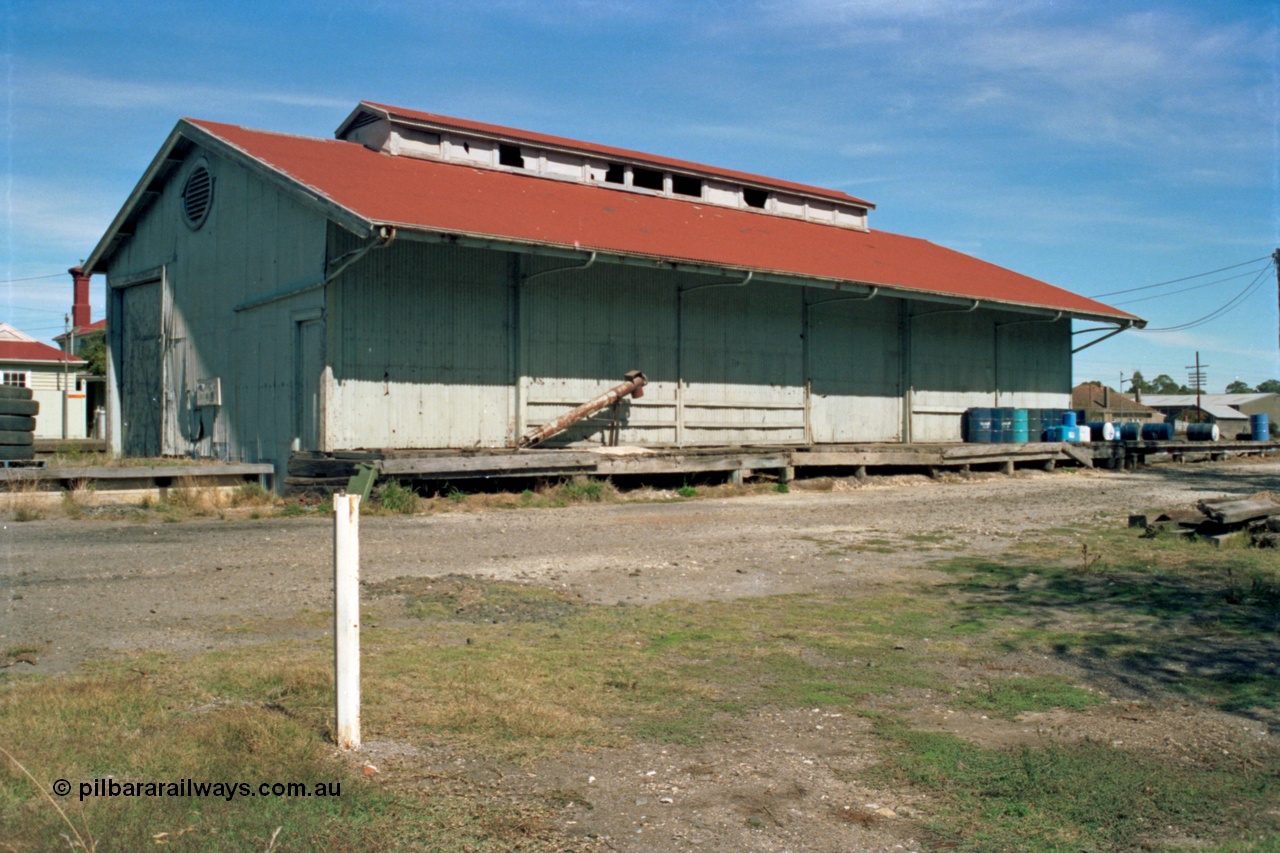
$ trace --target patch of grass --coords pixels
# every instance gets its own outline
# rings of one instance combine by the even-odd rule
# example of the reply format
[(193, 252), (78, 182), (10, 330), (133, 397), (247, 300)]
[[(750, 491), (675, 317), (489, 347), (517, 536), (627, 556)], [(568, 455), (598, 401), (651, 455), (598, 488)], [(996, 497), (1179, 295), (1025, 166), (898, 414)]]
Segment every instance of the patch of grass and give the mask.
[(559, 497), (570, 503), (579, 502), (589, 502), (596, 503), (617, 498), (617, 491), (608, 479), (600, 479), (580, 475), (558, 484), (551, 492), (551, 496)]
[(940, 543), (949, 541), (953, 538), (950, 534), (940, 533), (923, 533), (919, 534), (909, 534), (904, 537), (908, 540), (915, 543)]
[(403, 485), (396, 479), (391, 479), (382, 483), (374, 490), (373, 499), (377, 505), (388, 512), (395, 514), (410, 515), (418, 512), (420, 501), (418, 495), (410, 488)]
[(176, 486), (168, 490), (164, 500), (166, 507), (166, 521), (177, 521), (187, 517), (204, 517), (216, 514), (225, 506), (226, 501), (216, 488), (198, 485), (191, 477), (182, 477)]
[(947, 734), (911, 730), (888, 718), (877, 719), (875, 732), (896, 747), (887, 761), (869, 771), (874, 782), (908, 784), (929, 792), (939, 812), (928, 825), (940, 846), (962, 851), (1018, 850), (1055, 851), (1147, 849), (1168, 837), (1214, 838), (1226, 827), (1262, 829), (1275, 821), (1259, 816), (1273, 801), (1280, 774), (1276, 767), (1254, 767), (1233, 762), (1211, 767), (1189, 767), (1152, 755), (1141, 755), (1090, 742), (1066, 746), (1050, 741), (1039, 746), (1016, 749), (986, 749)]
[(46, 510), (39, 482), (33, 479), (18, 479), (9, 481), (7, 499), (7, 508), (16, 522), (24, 522), (38, 520), (45, 516)]
[(696, 497), (698, 494), (698, 490), (694, 487), (686, 483), (678, 488), (675, 493), (680, 497), (688, 499)]
[(779, 482), (774, 485), (773, 490), (779, 493), (785, 494), (790, 492), (790, 485), (784, 482)]
[(299, 517), (310, 514), (312, 510), (300, 501), (294, 500), (288, 500), (281, 504), (279, 510), (279, 515), (287, 518)]
[(62, 490), (61, 503), (63, 515), (72, 520), (77, 520), (85, 517), (85, 507), (87, 499), (93, 490), (92, 485), (89, 481), (77, 480), (69, 484), (69, 488)]
[(841, 601), (799, 596), (732, 602), (621, 607), (589, 605), (554, 590), (452, 577), (429, 579), (406, 578), (368, 588), (371, 595), (404, 595), (407, 611), (430, 625), (428, 645), (417, 630), (413, 645), (392, 650), (397, 632), (384, 633), (379, 646), (388, 650), (381, 664), (370, 664), (364, 673), (380, 672), (400, 685), (385, 690), (407, 697), (405, 682), (414, 684), (406, 704), (423, 711), (435, 725), (482, 740), (486, 754), (519, 757), (617, 740), (616, 723), (626, 736), (689, 744), (717, 736), (726, 718), (766, 705), (780, 707), (846, 706), (860, 698), (887, 694), (901, 685), (927, 687), (930, 677), (917, 656), (896, 648), (904, 631), (914, 636), (931, 625), (929, 618), (904, 619), (905, 597)]
[(1043, 545), (1038, 554), (1009, 560), (952, 560), (936, 566), (958, 576), (953, 588), (966, 595), (958, 611), (964, 619), (1004, 619), (1007, 627), (1019, 626), (1015, 644), (1039, 649), (1137, 689), (1173, 691), (1233, 711), (1268, 715), (1280, 706), (1280, 567), (1266, 551), (1218, 549), (1195, 541), (1148, 539), (1107, 531), (1051, 548)]
[[(916, 731), (874, 710), (931, 704), (977, 709), (1001, 717), (1052, 709), (1078, 713), (1098, 703), (1091, 676), (1182, 690), (1190, 700), (1206, 702), (1230, 695), (1258, 715), (1277, 658), (1259, 620), (1273, 607), (1275, 577), (1249, 555), (1199, 551), (1161, 563), (1102, 536), (1089, 549), (1106, 555), (1106, 570), (1081, 569), (1078, 540), (1064, 541), (1055, 558), (949, 561), (950, 584), (846, 598), (820, 593), (634, 606), (594, 605), (561, 590), (465, 577), (403, 578), (366, 587), (374, 612), (400, 611), (418, 622), (410, 627), (367, 627), (362, 669), (365, 739), (443, 745), (464, 755), (517, 764), (634, 740), (701, 745), (734, 735), (743, 716), (765, 710), (832, 708), (873, 720), (879, 769), (857, 773), (880, 787), (905, 784), (925, 793), (932, 847), (977, 850), (1163, 849), (1185, 838), (1216, 843), (1273, 832), (1278, 763), (1269, 744), (1248, 755), (1201, 756), (1193, 765), (1159, 754), (1045, 740), (1019, 749), (991, 749), (947, 735)], [(447, 779), (423, 788), (358, 778), (331, 761), (332, 645), (319, 635), (331, 616), (313, 612), (298, 617), (317, 639), (279, 646), (242, 645), (232, 653), (108, 660), (75, 677), (44, 680), (0, 674), (0, 744), (23, 744), (23, 760), (42, 778), (195, 778), (234, 770), (232, 778), (343, 780), (343, 802), (271, 801), (158, 803), (93, 801), (73, 804), (97, 837), (120, 825), (119, 850), (147, 846), (152, 834), (196, 828), (181, 839), (193, 849), (265, 849), (274, 826), (283, 826), (280, 848), (477, 850), (564, 849), (546, 815), (568, 795), (518, 805)], [(17, 848), (43, 849), (56, 839), (57, 815), (44, 813), (31, 785), (0, 772), (0, 826), (21, 825)], [(1000, 678), (976, 690), (969, 679), (998, 657), (1032, 651), (1077, 664), (1077, 677)], [(1254, 673), (1221, 694), (1237, 657)], [(1150, 680), (1172, 662), (1188, 667), (1166, 681)]]
[(235, 507), (269, 507), (275, 505), (275, 498), (273, 494), (262, 487), (260, 483), (254, 482), (245, 482), (230, 496), (230, 506)]
[[(70, 820), (99, 852), (150, 849), (166, 841), (197, 851), (268, 850), (274, 833), (275, 850), (319, 849), (345, 851), (414, 849), (500, 851), (516, 848), (553, 849), (544, 809), (496, 803), (445, 781), (426, 795), (396, 789), (365, 779), (334, 759), (325, 728), (284, 704), (293, 701), (286, 685), (272, 702), (207, 701), (175, 679), (101, 676), (9, 684), (0, 716), (0, 741), (45, 788), (57, 777), (72, 781), (72, 794), (57, 799)], [(60, 839), (68, 825), (16, 765), (0, 756), (0, 825), (4, 825), (6, 847), (25, 850), (68, 849)], [(106, 777), (121, 783), (184, 780), (243, 783), (251, 787), (210, 796), (80, 796), (81, 786)], [(254, 796), (263, 782), (301, 782), (313, 796)], [(316, 700), (317, 675), (303, 676), (303, 701)], [(318, 789), (337, 796), (315, 796)]]
[(21, 657), (29, 657), (41, 653), (44, 649), (46, 645), (33, 643), (21, 643), (8, 647), (0, 654), (0, 658), (11, 660)]
[(1071, 684), (1063, 679), (1051, 676), (1031, 676), (1015, 678), (994, 679), (984, 688), (971, 689), (953, 698), (952, 704), (958, 707), (982, 710), (990, 715), (1010, 719), (1027, 712), (1040, 712), (1058, 709), (1081, 711), (1104, 703), (1105, 699), (1097, 694)]

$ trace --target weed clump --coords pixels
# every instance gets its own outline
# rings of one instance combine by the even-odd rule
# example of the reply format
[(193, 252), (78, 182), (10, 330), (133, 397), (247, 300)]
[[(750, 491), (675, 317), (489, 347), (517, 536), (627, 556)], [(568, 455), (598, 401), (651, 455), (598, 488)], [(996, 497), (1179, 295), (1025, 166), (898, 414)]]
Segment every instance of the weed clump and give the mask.
[(41, 519), (46, 515), (39, 484), (35, 479), (25, 478), (10, 480), (7, 502), (7, 508), (12, 514), (15, 521), (22, 522)]
[(256, 481), (242, 484), (231, 497), (230, 506), (235, 507), (254, 507), (269, 506), (274, 504), (274, 497)]
[(618, 493), (616, 489), (610, 481), (580, 475), (558, 484), (548, 491), (548, 497), (557, 498), (569, 503), (582, 503), (586, 502), (597, 503), (615, 499)]
[(378, 506), (389, 513), (407, 515), (414, 514), (419, 508), (420, 499), (413, 489), (405, 486), (395, 479), (390, 479), (376, 488), (373, 497)]

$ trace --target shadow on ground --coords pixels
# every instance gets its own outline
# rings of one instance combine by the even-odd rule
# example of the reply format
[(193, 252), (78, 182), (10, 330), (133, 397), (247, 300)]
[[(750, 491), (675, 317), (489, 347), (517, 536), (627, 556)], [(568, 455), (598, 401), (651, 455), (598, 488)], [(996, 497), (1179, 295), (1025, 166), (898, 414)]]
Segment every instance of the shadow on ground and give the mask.
[[(966, 575), (954, 585), (965, 594), (959, 609), (967, 620), (990, 622), (1013, 617), (1022, 625), (1008, 641), (1011, 650), (1035, 644), (1121, 690), (1138, 694), (1165, 691), (1272, 724), (1280, 722), (1280, 583), (1274, 570), (1223, 568), (1223, 559), (1215, 554), (1209, 561), (1193, 561), (1174, 570), (1129, 566), (1095, 572), (1086, 567), (1032, 566), (989, 561), (958, 561), (949, 567)], [(1255, 553), (1244, 553), (1239, 561), (1258, 560)]]

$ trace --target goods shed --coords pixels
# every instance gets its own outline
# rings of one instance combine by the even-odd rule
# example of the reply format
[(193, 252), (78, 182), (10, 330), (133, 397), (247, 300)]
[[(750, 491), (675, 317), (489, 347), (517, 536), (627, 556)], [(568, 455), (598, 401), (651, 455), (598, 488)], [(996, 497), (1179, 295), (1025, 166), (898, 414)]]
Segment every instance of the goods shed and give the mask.
[(361, 101), (330, 139), (306, 138), (193, 119), (180, 120), (84, 266), (108, 279), (110, 443), (124, 455), (181, 455), (284, 464), (298, 452), (515, 449), (522, 435), (640, 370), (649, 379), (642, 398), (623, 401), (610, 422), (589, 418), (543, 445), (579, 448), (608, 443), (650, 448), (801, 447), (857, 443), (959, 442), (963, 411), (974, 406), (1067, 407), (1071, 394), (1072, 320), (1091, 320), (1102, 336), (1144, 323), (1133, 315), (924, 240), (873, 230), (870, 202), (832, 190), (628, 150)]

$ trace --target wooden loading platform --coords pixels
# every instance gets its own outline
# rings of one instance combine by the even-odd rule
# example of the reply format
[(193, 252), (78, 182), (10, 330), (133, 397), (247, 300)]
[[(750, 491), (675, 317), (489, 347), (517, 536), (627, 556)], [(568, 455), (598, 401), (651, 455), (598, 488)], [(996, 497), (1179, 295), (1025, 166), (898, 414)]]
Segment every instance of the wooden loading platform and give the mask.
[(269, 490), (272, 486), (273, 466), (265, 463), (211, 463), (171, 465), (54, 466), (0, 469), (0, 491), (34, 487), (38, 490), (57, 491), (91, 487), (98, 491), (124, 491), (157, 490), (162, 496), (168, 488), (180, 486), (203, 487), (231, 487), (254, 482)]
[(769, 447), (653, 448), (623, 447), (575, 448), (548, 450), (371, 450), (328, 453), (296, 451), (290, 458), (285, 484), (287, 493), (336, 491), (347, 487), (349, 480), (364, 468), (378, 477), (437, 482), (456, 482), (479, 479), (555, 478), (582, 475), (601, 477), (648, 477), (719, 474), (736, 481), (762, 473), (786, 482), (800, 473), (826, 473), (864, 478), (870, 473), (907, 470), (936, 476), (944, 471), (999, 470), (1010, 474), (1019, 466), (1051, 470), (1059, 464), (1081, 467), (1131, 468), (1162, 459), (1178, 461), (1280, 452), (1280, 442), (1162, 442), (1135, 441), (1101, 443), (951, 444), (884, 444)]

